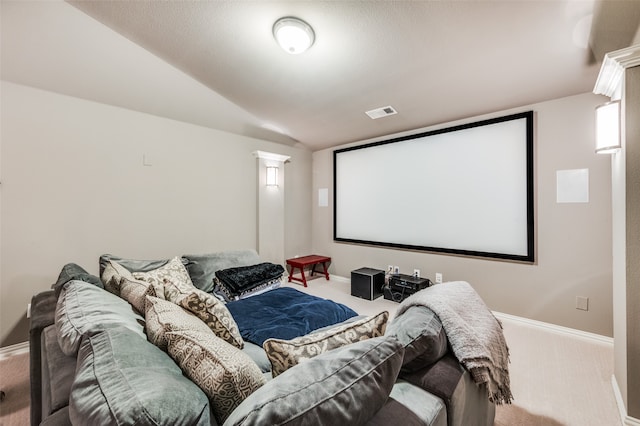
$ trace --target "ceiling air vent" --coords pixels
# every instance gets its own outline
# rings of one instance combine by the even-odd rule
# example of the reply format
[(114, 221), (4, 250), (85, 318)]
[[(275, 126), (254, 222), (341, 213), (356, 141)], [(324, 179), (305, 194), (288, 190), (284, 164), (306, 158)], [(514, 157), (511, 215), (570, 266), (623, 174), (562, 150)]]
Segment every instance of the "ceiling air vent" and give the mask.
[(397, 111), (391, 106), (384, 106), (386, 107), (382, 107), (368, 111), (365, 113), (372, 119), (376, 119), (387, 116), (397, 114)]

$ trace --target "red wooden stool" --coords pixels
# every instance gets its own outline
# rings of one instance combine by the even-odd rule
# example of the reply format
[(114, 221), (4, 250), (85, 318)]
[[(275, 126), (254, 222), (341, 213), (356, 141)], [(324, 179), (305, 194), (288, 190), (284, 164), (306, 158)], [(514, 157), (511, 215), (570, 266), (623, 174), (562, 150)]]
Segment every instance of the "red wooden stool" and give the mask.
[[(292, 280), (302, 282), (306, 288), (307, 287), (307, 283), (304, 271), (304, 268), (311, 265), (312, 267), (310, 277), (314, 275), (316, 265), (321, 264), (323, 265), (323, 270), (326, 280), (329, 280), (328, 265), (331, 261), (331, 257), (316, 255), (309, 255), (301, 257), (288, 259), (285, 261), (291, 268), (289, 275), (288, 282), (291, 282)], [(296, 268), (300, 270), (302, 278), (293, 277)]]

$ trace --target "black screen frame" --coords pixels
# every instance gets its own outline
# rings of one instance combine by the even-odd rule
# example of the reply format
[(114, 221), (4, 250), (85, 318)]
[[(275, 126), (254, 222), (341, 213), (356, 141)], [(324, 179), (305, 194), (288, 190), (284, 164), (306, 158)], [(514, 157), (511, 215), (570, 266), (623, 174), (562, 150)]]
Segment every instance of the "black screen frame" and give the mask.
[[(433, 130), (371, 143), (339, 149), (333, 151), (333, 238), (335, 242), (385, 247), (397, 249), (431, 252), (435, 253), (503, 260), (527, 263), (535, 263), (535, 257), (534, 185), (534, 111), (527, 111), (514, 114)], [(339, 189), (337, 179), (337, 158), (341, 153), (421, 138), (509, 121), (525, 119), (526, 161), (526, 232), (527, 238), (525, 255), (517, 254), (491, 252), (417, 245), (402, 244), (391, 242), (375, 241), (338, 237), (337, 222), (338, 209), (337, 202)]]

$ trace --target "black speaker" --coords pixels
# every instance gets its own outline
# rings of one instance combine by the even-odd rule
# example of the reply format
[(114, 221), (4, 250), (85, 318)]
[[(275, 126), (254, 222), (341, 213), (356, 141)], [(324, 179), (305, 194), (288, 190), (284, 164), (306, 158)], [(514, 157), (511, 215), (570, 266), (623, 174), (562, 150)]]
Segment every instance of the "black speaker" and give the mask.
[(351, 295), (362, 299), (373, 300), (383, 295), (383, 288), (385, 280), (385, 271), (364, 267), (351, 272)]

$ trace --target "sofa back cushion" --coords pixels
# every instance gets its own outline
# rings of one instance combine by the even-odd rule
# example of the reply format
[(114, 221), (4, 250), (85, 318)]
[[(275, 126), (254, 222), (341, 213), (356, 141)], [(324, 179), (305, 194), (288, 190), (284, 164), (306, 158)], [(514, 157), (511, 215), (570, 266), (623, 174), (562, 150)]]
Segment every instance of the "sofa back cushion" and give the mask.
[(293, 424), (362, 425), (366, 423), (386, 402), (400, 370), (404, 351), (402, 345), (393, 338), (385, 337), (377, 337), (348, 345), (322, 354), (292, 368), (270, 381), (247, 398), (228, 418), (225, 426), (237, 425), (250, 426)]
[(384, 334), (397, 338), (405, 347), (403, 366), (404, 371), (415, 371), (428, 366), (436, 362), (448, 352), (448, 341), (440, 320), (431, 310), (423, 306), (413, 306), (390, 322)]
[(55, 314), (55, 322), (58, 335), (58, 341), (62, 350), (66, 355), (75, 356), (81, 343), (81, 339), (84, 334), (118, 326), (127, 328), (146, 339), (144, 332), (144, 318), (133, 310), (132, 306), (126, 301), (92, 284), (74, 280), (66, 284), (63, 288), (57, 302)]
[(260, 263), (260, 259), (256, 251), (251, 249), (243, 250), (231, 250), (215, 253), (199, 255), (183, 255), (182, 260), (185, 264), (194, 285), (198, 288), (208, 293), (213, 291), (214, 287), (214, 281), (216, 271), (233, 267), (248, 266)]
[(104, 425), (108, 424), (153, 425), (165, 424), (178, 425), (211, 425), (208, 398), (198, 387), (184, 376), (179, 368), (168, 355), (131, 330), (122, 327), (118, 327), (85, 336), (79, 351), (77, 369), (69, 400), (69, 415), (72, 425)]

